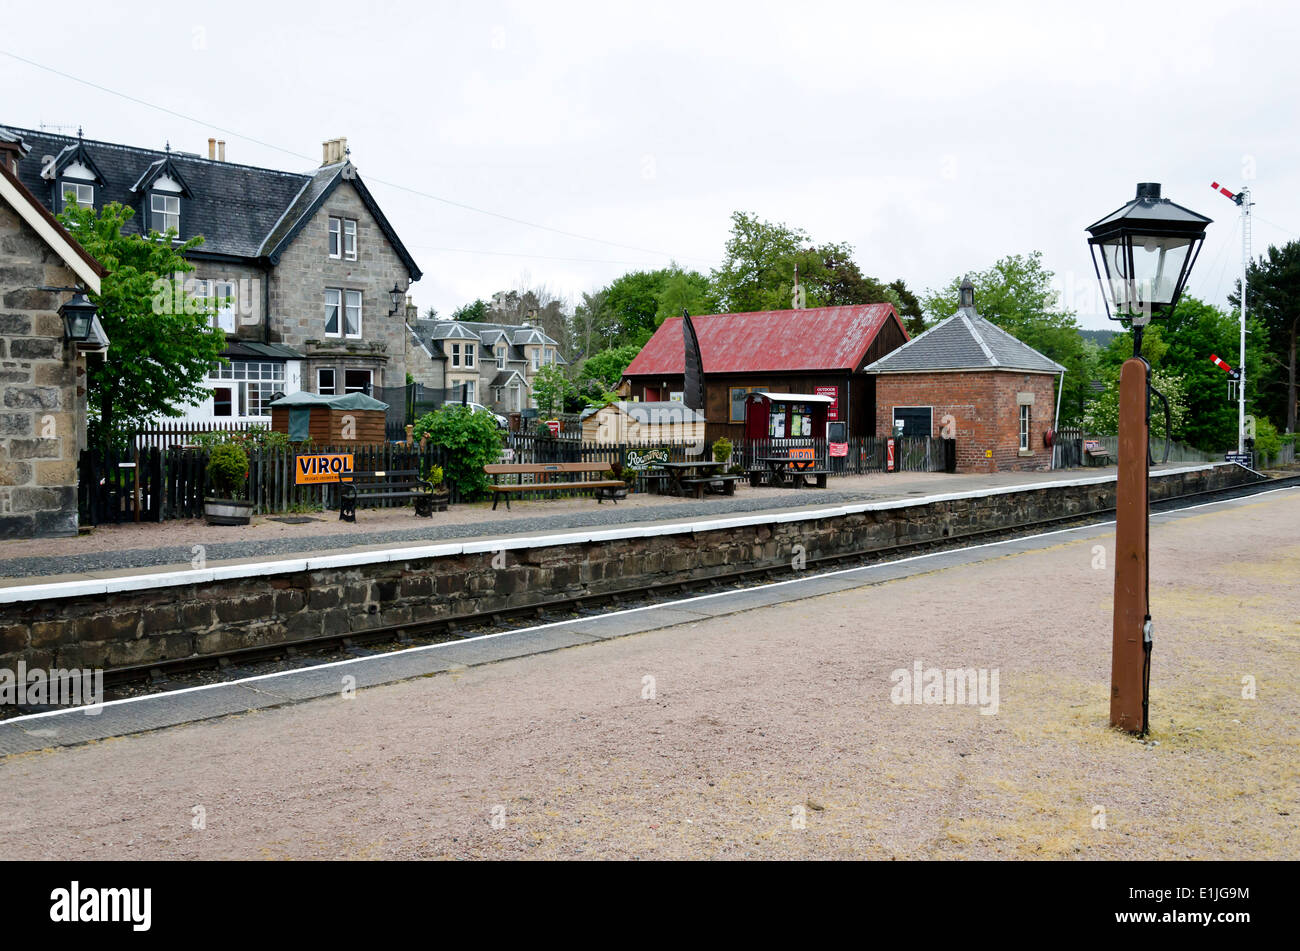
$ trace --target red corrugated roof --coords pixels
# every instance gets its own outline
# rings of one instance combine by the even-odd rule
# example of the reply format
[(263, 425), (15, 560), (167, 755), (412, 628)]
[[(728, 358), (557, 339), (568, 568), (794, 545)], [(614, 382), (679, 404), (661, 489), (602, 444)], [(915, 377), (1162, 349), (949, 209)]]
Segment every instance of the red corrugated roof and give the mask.
[[(856, 370), (879, 331), (890, 319), (897, 322), (906, 339), (906, 331), (889, 303), (699, 316), (691, 316), (701, 348), (704, 373), (774, 372), (820, 370)], [(667, 319), (624, 372), (626, 376), (684, 374), (684, 351), (681, 317)]]

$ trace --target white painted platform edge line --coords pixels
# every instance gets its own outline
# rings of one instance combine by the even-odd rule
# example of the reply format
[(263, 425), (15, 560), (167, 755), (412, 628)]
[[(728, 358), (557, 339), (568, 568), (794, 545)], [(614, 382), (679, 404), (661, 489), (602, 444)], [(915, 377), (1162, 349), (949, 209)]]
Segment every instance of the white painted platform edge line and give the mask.
[[(321, 555), (244, 565), (232, 565), (152, 575), (136, 575), (119, 578), (0, 588), (0, 604), (60, 597), (77, 597), (200, 583), (213, 579), (201, 577), (204, 572), (222, 571), (221, 580), (333, 568), (337, 569), (371, 564), (508, 549), (522, 549), (582, 543), (601, 538), (640, 538), (668, 534), (689, 534), (757, 524), (777, 524), (798, 521), (808, 521), (964, 499), (976, 498), (1056, 487), (1075, 487), (1115, 482), (1115, 476), (1103, 476), (1084, 479), (1041, 482), (991, 488), (972, 493), (951, 493), (780, 513), (776, 515), (754, 514), (696, 522), (668, 523), (665, 527), (641, 526), (631, 529), (597, 529), (571, 533), (510, 539), (476, 538), (459, 543), (443, 543), (423, 549), (397, 548), (342, 555)], [(1229, 463), (1214, 463), (1159, 471), (1159, 476), (1209, 470)], [(426, 549), (430, 554), (415, 554)]]
[[(541, 631), (643, 612), (668, 608), (723, 597), (814, 581), (854, 573), (863, 573), (938, 556), (957, 554), (1106, 526), (1115, 524), (1111, 520), (959, 548), (929, 552), (877, 564), (841, 569), (735, 590), (701, 595), (675, 601), (612, 612), (592, 617), (562, 621), (494, 633), (452, 642), (408, 648), (369, 657), (355, 658), (217, 683), (105, 702), (101, 707), (117, 706), (137, 702), (162, 699), (221, 687), (236, 686), (286, 676), (375, 661), (462, 644), (471, 644), (504, 636)], [(1267, 495), (1300, 489), (1300, 486), (1285, 486), (1241, 498), (1220, 500), (1183, 507), (1167, 513), (1154, 513), (1152, 519), (1196, 509), (1245, 501)], [(15, 717), (0, 722), (0, 726), (55, 716), (65, 716), (83, 712), (89, 708), (84, 706)]]

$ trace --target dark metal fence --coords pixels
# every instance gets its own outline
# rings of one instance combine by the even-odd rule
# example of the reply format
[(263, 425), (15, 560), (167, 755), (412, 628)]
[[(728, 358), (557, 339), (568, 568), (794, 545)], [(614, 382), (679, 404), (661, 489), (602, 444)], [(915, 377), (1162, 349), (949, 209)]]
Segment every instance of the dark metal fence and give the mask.
[[(206, 476), (208, 450), (174, 446), (164, 449), (154, 447), (127, 453), (82, 452), (80, 460), (79, 499), (82, 525), (201, 517), (205, 495), (211, 495)], [(515, 463), (600, 462), (626, 470), (629, 450), (663, 449), (674, 463), (712, 457), (712, 445), (701, 443), (670, 444), (654, 441), (613, 445), (586, 444), (574, 433), (554, 438), (522, 433), (505, 434), (505, 457)], [(337, 484), (296, 485), (294, 458), (300, 453), (291, 449), (251, 450), (245, 497), (253, 501), (255, 514), (329, 510), (338, 507)], [(757, 460), (766, 455), (787, 452), (791, 447), (812, 448), (818, 468), (829, 469), (832, 475), (854, 475), (886, 471), (886, 439), (850, 439), (845, 456), (831, 456), (826, 440), (799, 439), (742, 441), (734, 446), (731, 464), (747, 469), (763, 467)], [(451, 452), (443, 448), (390, 442), (380, 445), (311, 446), (311, 453), (351, 453), (357, 471), (416, 469), (425, 473), (435, 465), (447, 469)], [(907, 436), (896, 442), (896, 472), (944, 471), (944, 440)], [(448, 480), (451, 503), (465, 502)], [(647, 480), (638, 477), (636, 490), (647, 491)]]

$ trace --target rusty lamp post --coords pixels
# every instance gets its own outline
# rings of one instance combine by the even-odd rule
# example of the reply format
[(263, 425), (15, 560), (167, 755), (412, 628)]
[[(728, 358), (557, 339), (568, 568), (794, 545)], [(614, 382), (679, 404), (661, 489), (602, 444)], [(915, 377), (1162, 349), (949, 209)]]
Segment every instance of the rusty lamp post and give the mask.
[(1109, 317), (1133, 328), (1134, 354), (1122, 367), (1120, 383), (1116, 534), (1110, 726), (1143, 736), (1148, 732), (1151, 635), (1148, 565), (1149, 543), (1149, 470), (1150, 366), (1140, 355), (1144, 327), (1152, 320), (1171, 315), (1202, 246), (1209, 219), (1161, 197), (1159, 183), (1140, 183), (1135, 199), (1087, 228), (1094, 265), (1103, 290)]

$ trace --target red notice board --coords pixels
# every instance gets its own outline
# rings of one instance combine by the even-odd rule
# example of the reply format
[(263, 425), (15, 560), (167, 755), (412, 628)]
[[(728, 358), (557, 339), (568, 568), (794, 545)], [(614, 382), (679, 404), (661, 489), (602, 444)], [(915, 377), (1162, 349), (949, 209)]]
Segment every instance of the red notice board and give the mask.
[(820, 385), (814, 387), (814, 394), (818, 395), (831, 397), (833, 402), (828, 405), (826, 417), (827, 421), (836, 421), (839, 419), (838, 412), (838, 387), (834, 385)]

